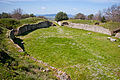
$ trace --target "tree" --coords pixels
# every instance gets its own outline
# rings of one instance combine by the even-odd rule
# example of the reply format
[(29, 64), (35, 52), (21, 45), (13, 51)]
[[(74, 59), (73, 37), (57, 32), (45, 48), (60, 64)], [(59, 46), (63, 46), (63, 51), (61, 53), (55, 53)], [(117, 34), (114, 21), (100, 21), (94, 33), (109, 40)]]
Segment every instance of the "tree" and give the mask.
[(68, 18), (67, 14), (63, 12), (61, 12), (57, 13), (57, 15), (55, 17), (56, 22), (57, 21), (68, 20)]
[(11, 18), (11, 15), (8, 13), (2, 12), (2, 14), (0, 14), (0, 18)]
[(95, 15), (92, 14), (88, 15), (88, 20), (92, 20), (94, 16)]
[(79, 14), (76, 14), (75, 19), (80, 19), (84, 20), (85, 19), (85, 15), (81, 13), (77, 13)]
[(101, 18), (101, 22), (104, 22), (102, 23), (106, 22), (106, 20), (104, 16)]
[(12, 18), (17, 19), (21, 19), (22, 17), (22, 12), (23, 10), (19, 8), (18, 9), (14, 9), (14, 11), (12, 13)]
[(113, 5), (109, 8), (108, 9), (104, 9), (105, 16), (108, 20), (117, 21), (115, 22), (120, 22), (120, 4), (118, 5)]
[(34, 14), (30, 14), (30, 17), (35, 17), (35, 15)]
[(101, 11), (100, 11), (94, 16), (94, 20), (98, 20), (101, 21), (102, 17)]
[(31, 16), (28, 14), (23, 14), (22, 17), (22, 19), (29, 18)]

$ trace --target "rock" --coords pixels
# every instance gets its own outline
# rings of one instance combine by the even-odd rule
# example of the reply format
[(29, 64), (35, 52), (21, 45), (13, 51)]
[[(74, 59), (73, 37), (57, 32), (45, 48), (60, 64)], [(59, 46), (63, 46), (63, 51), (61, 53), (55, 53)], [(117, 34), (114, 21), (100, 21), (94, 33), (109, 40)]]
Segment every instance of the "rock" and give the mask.
[(112, 37), (108, 37), (106, 38), (110, 40), (111, 38)]
[(120, 45), (117, 46), (120, 48)]
[(107, 37), (107, 39), (111, 41), (112, 42), (118, 41), (117, 40), (110, 37)]
[(88, 34), (92, 34), (90, 31)]
[(52, 23), (51, 26), (56, 26), (56, 24)]
[(115, 36), (115, 37), (120, 38), (120, 33), (117, 33)]
[(51, 70), (47, 68), (44, 70), (42, 71), (44, 72), (50, 72)]
[(57, 23), (61, 26), (63, 24), (60, 22)]
[(115, 40), (117, 39), (112, 39), (111, 37), (110, 41), (113, 42), (117, 41)]
[(99, 22), (96, 22), (95, 25), (99, 25)]
[(62, 22), (61, 26), (69, 25), (69, 23), (67, 22)]

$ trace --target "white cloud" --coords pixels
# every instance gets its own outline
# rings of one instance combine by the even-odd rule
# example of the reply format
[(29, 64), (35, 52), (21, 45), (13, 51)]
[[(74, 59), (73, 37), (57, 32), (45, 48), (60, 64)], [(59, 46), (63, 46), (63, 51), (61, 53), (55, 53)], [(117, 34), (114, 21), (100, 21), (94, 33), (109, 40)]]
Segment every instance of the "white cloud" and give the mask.
[(47, 8), (43, 6), (42, 5), (41, 9), (44, 10)]

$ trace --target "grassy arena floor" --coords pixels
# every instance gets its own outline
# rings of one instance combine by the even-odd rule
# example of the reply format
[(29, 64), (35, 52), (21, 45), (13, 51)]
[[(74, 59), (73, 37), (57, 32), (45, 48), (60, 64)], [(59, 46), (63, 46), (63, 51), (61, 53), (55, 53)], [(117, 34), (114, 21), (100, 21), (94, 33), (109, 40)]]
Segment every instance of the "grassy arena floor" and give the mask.
[[(71, 76), (72, 80), (89, 80), (93, 79), (98, 80), (96, 79), (107, 80), (115, 80), (120, 79), (120, 48), (118, 48), (119, 42), (119, 40), (116, 41), (118, 42), (111, 42), (108, 40), (107, 39), (108, 35), (106, 35), (98, 33), (86, 31), (78, 29), (74, 29), (66, 27), (52, 27), (48, 28), (45, 28), (36, 30), (32, 32), (27, 35), (23, 36), (19, 36), (24, 42), (25, 51), (32, 56), (38, 59), (42, 60), (50, 65), (55, 67), (65, 72)], [(91, 33), (93, 34), (88, 34)]]

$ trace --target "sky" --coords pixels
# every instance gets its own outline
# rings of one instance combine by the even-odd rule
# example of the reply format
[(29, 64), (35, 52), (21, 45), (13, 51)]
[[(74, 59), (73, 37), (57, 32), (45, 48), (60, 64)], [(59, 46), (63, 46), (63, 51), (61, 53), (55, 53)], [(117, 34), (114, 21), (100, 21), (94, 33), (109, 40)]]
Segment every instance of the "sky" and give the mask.
[(103, 11), (102, 10), (107, 8), (115, 4), (120, 4), (120, 0), (0, 0), (0, 13), (4, 12), (11, 13), (14, 9), (21, 8), (23, 11), (23, 13), (27, 13), (32, 14), (30, 13), (37, 14), (55, 14), (61, 11), (68, 13), (66, 14), (70, 14), (74, 15), (78, 13), (82, 13), (86, 15), (92, 14), (96, 14), (99, 10)]

